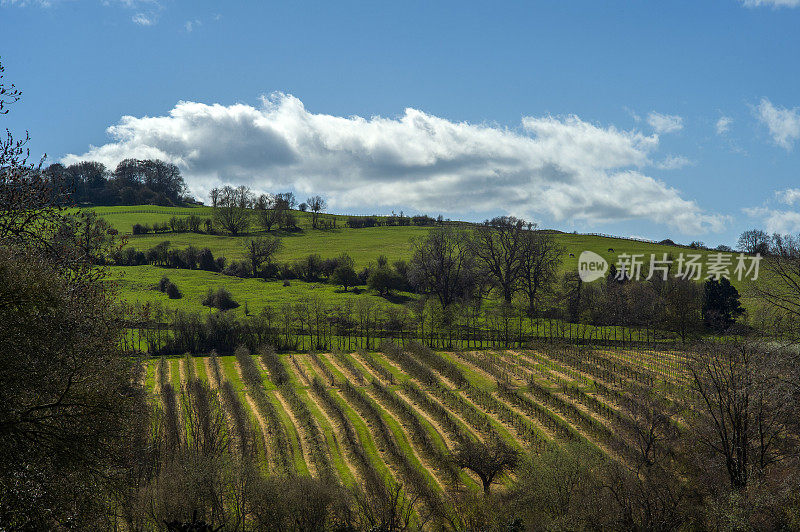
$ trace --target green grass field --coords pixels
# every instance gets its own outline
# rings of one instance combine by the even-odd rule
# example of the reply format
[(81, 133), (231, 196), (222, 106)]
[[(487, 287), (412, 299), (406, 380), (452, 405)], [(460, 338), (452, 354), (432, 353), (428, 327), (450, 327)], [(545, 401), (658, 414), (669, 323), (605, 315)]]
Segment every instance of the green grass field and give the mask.
[[(200, 302), (209, 288), (226, 287), (240, 304), (238, 311), (243, 313), (245, 302), (249, 311), (257, 311), (265, 306), (294, 302), (306, 297), (317, 297), (328, 303), (354, 302), (368, 298), (379, 304), (391, 306), (415, 296), (408, 293), (389, 301), (365, 290), (359, 295), (327, 284), (292, 281), (290, 286), (284, 286), (282, 281), (264, 281), (253, 279), (242, 279), (204, 271), (168, 269), (151, 266), (110, 267), (110, 278), (118, 284), (120, 297), (130, 302), (160, 302), (167, 309), (206, 311)], [(344, 226), (345, 216), (334, 215), (337, 219), (337, 230), (312, 230), (309, 213), (297, 212), (300, 232), (272, 231), (282, 239), (283, 246), (274, 259), (280, 262), (293, 262), (315, 253), (326, 259), (346, 253), (353, 257), (357, 270), (375, 262), (380, 255), (385, 255), (390, 261), (411, 259), (413, 238), (424, 238), (430, 227), (398, 226), (352, 229)], [(714, 252), (623, 239), (568, 233), (555, 233), (554, 237), (564, 250), (561, 272), (576, 271), (581, 251), (592, 251), (614, 264), (622, 254), (643, 254), (646, 262), (653, 254), (660, 259), (665, 252), (676, 258), (679, 253), (698, 253), (705, 256)], [(163, 241), (169, 241), (171, 247), (180, 249), (190, 246), (210, 248), (215, 256), (223, 256), (230, 260), (242, 259), (244, 255), (243, 242), (262, 231), (243, 236), (213, 235), (189, 233), (169, 233), (141, 235), (125, 235), (128, 245), (144, 251)], [(117, 207), (98, 207), (93, 209), (122, 233), (129, 233), (135, 223), (151, 224), (168, 221), (170, 217), (195, 215), (212, 217), (211, 207), (193, 207), (121, 206)], [(152, 289), (163, 276), (169, 277), (185, 295), (182, 299), (171, 300), (164, 294)], [(733, 279), (733, 283), (741, 291), (747, 284)]]

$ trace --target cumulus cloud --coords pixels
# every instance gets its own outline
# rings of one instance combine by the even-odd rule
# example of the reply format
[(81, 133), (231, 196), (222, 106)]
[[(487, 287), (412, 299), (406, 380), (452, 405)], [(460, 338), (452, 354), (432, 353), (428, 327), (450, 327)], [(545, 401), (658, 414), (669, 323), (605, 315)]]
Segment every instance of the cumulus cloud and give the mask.
[[(785, 207), (776, 206), (773, 201), (767, 201), (762, 206), (747, 208), (743, 210), (749, 216), (760, 219), (767, 232), (774, 233), (787, 234), (800, 232), (800, 212), (795, 211)], [(774, 196), (775, 200), (782, 205), (791, 206), (800, 203), (800, 188), (789, 188), (787, 189), (775, 191)]]
[(800, 212), (790, 211), (792, 210), (775, 209), (764, 206), (743, 209), (746, 214), (752, 217), (760, 219), (766, 231), (769, 233), (790, 234), (800, 232)]
[(676, 132), (683, 128), (683, 118), (677, 115), (666, 115), (653, 111), (648, 114), (647, 122), (653, 128), (655, 132), (659, 134)]
[(800, 138), (800, 112), (797, 108), (790, 109), (774, 106), (768, 99), (763, 98), (756, 109), (756, 113), (758, 118), (768, 129), (775, 143), (782, 147), (788, 151), (792, 149), (794, 141)]
[(722, 116), (717, 120), (716, 125), (716, 131), (718, 135), (723, 135), (727, 133), (730, 129), (730, 127), (733, 121), (731, 117), (726, 116)]
[(800, 189), (796, 188), (792, 189), (787, 189), (779, 191), (776, 191), (775, 195), (780, 202), (788, 205), (792, 205), (800, 201)]
[(67, 155), (62, 161), (98, 160), (112, 167), (125, 157), (158, 158), (176, 163), (181, 168), (192, 192), (204, 198), (212, 187), (225, 183), (246, 184), (258, 192), (292, 188), (300, 194), (323, 193), (333, 208), (358, 210), (403, 207), (431, 213), (467, 214), (473, 220), (497, 211), (527, 217), (595, 223), (602, 221), (647, 220), (671, 226), (690, 234), (722, 230), (726, 218), (703, 212), (695, 202), (683, 198), (677, 190), (643, 172), (651, 165), (650, 155), (658, 146), (658, 136), (591, 124), (576, 117), (524, 117), (518, 130), (450, 121), (410, 108), (397, 118), (342, 117), (312, 113), (294, 96), (277, 93), (262, 99), (260, 107), (179, 102), (166, 116), (144, 117), (125, 116), (107, 130), (113, 141), (78, 155)]
[(677, 155), (669, 155), (663, 160), (655, 164), (655, 166), (660, 169), (667, 170), (676, 170), (693, 164), (693, 161), (684, 156)]
[(743, 0), (743, 4), (747, 7), (754, 7), (769, 6), (774, 8), (783, 7), (796, 7), (800, 6), (800, 0)]

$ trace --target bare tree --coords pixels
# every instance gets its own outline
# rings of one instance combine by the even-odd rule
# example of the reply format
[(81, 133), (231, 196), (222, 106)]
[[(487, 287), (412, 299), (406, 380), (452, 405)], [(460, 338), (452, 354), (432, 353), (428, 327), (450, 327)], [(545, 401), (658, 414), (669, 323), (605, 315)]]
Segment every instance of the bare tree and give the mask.
[(279, 224), (283, 212), (274, 196), (262, 194), (257, 201), (255, 205), (255, 209), (257, 216), (258, 223), (263, 227), (265, 231), (269, 232), (274, 225)]
[(260, 268), (271, 260), (272, 256), (281, 248), (282, 244), (280, 239), (273, 237), (258, 237), (247, 241), (243, 243), (244, 251), (251, 266), (252, 276), (256, 277)]
[(759, 253), (765, 255), (769, 252), (770, 238), (769, 234), (762, 230), (753, 229), (743, 232), (740, 236), (737, 243), (737, 249), (742, 252), (754, 254)]
[(249, 208), (252, 204), (252, 194), (247, 187), (243, 186), (235, 188), (227, 186), (220, 191), (220, 195), (217, 206), (214, 210), (214, 219), (227, 231), (235, 236), (243, 232), (247, 231), (250, 225), (251, 212)]
[(698, 330), (702, 322), (701, 310), (702, 304), (702, 288), (697, 282), (681, 277), (672, 277), (666, 282), (664, 298), (666, 305), (664, 309), (665, 324), (673, 331), (679, 335), (683, 343), (687, 342), (688, 337)]
[(275, 200), (278, 206), (283, 209), (287, 209), (291, 210), (296, 207), (296, 198), (293, 192), (285, 192), (283, 193), (279, 193), (275, 195)]
[(469, 298), (476, 284), (475, 273), (475, 263), (468, 241), (467, 235), (449, 226), (431, 230), (425, 239), (413, 241), (414, 254), (409, 269), (410, 283), (423, 292), (435, 295), (444, 308), (459, 300)]
[(688, 364), (693, 404), (696, 414), (692, 420), (693, 436), (710, 452), (726, 475), (733, 489), (746, 488), (754, 473), (759, 480), (768, 477), (773, 467), (783, 464), (790, 469), (797, 466), (794, 462), (798, 456), (797, 429), (797, 396), (798, 386), (796, 357), (783, 350), (769, 350), (764, 342), (746, 338), (741, 340), (703, 344), (691, 355)]
[(525, 239), (526, 225), (524, 221), (511, 217), (504, 216), (488, 220), (474, 230), (472, 241), (472, 250), (481, 268), (485, 270), (491, 281), (501, 292), (506, 304), (511, 304), (520, 276), (522, 256), (525, 252)]
[(791, 333), (796, 340), (800, 335), (800, 238), (775, 234), (772, 238), (772, 248), (768, 256), (762, 258), (758, 283), (750, 283), (749, 292), (764, 304), (764, 310), (772, 314), (778, 314), (780, 333)]
[(565, 249), (557, 243), (551, 234), (541, 231), (537, 231), (535, 224), (530, 224), (523, 234), (523, 251), (520, 257), (520, 285), (528, 300), (528, 314), (533, 316), (543, 294), (549, 290), (556, 279), (557, 272), (561, 262), (561, 258)]
[(472, 440), (467, 440), (460, 445), (454, 453), (453, 460), (458, 467), (468, 469), (474, 472), (482, 481), (484, 493), (488, 494), (493, 481), (504, 472), (515, 468), (519, 462), (519, 452), (500, 440), (486, 443)]
[(306, 201), (307, 204), (312, 213), (312, 227), (317, 229), (317, 225), (320, 213), (324, 211), (327, 206), (326, 202), (320, 195), (314, 195), (316, 196), (309, 197)]
[(220, 189), (217, 187), (213, 187), (215, 188), (212, 188), (209, 195), (212, 202), (212, 207), (215, 208), (217, 207), (218, 203), (221, 193)]

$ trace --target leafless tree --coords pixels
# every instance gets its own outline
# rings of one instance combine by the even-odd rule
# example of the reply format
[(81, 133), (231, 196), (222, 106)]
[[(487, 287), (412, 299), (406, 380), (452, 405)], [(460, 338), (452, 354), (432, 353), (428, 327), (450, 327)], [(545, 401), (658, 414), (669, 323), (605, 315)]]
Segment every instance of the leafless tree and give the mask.
[(282, 244), (280, 239), (273, 237), (257, 237), (249, 240), (243, 243), (244, 251), (251, 266), (252, 276), (256, 277), (260, 268), (266, 263), (270, 261), (273, 255), (281, 248)]
[(523, 250), (520, 257), (520, 285), (528, 300), (528, 314), (533, 317), (544, 293), (549, 290), (556, 279), (557, 272), (561, 262), (561, 258), (565, 250), (555, 240), (551, 234), (543, 231), (537, 231), (535, 224), (530, 224), (523, 234)]
[(511, 304), (520, 276), (522, 258), (525, 252), (525, 234), (527, 227), (524, 221), (511, 217), (503, 216), (488, 220), (474, 230), (472, 240), (472, 251), (476, 258), (479, 265), (486, 273), (492, 283), (499, 289), (506, 304)]
[(316, 229), (320, 213), (324, 211), (327, 205), (325, 200), (319, 195), (314, 195), (316, 196), (309, 197), (306, 201), (307, 204), (312, 213), (312, 227)]
[(235, 236), (248, 230), (250, 224), (251, 211), (249, 208), (252, 204), (252, 194), (247, 187), (243, 186), (235, 188), (227, 186), (220, 191), (220, 195), (217, 206), (214, 210), (214, 219), (227, 231)]
[(518, 465), (520, 457), (518, 451), (504, 442), (499, 440), (491, 442), (483, 442), (468, 440), (461, 443), (453, 455), (453, 461), (458, 467), (468, 469), (474, 472), (482, 481), (484, 493), (489, 494), (491, 485), (498, 476), (507, 471), (513, 469)]
[(769, 251), (770, 239), (769, 234), (762, 230), (752, 229), (742, 233), (739, 238), (737, 244), (737, 249), (742, 252), (751, 254), (760, 253), (765, 256)]
[(412, 284), (423, 292), (435, 295), (444, 308), (455, 302), (469, 297), (476, 284), (475, 262), (473, 258), (466, 234), (451, 227), (447, 226), (430, 231), (425, 239), (413, 241), (414, 254), (409, 269), (409, 277)]
[(800, 338), (800, 238), (775, 234), (772, 238), (772, 247), (769, 255), (762, 258), (758, 282), (750, 284), (748, 289), (751, 296), (755, 296), (763, 305), (763, 310), (771, 314), (778, 314), (777, 318), (782, 334), (790, 333), (796, 339)]
[(771, 349), (762, 341), (745, 338), (740, 340), (703, 344), (691, 354), (688, 366), (694, 408), (697, 414), (692, 421), (693, 435), (710, 453), (725, 472), (732, 488), (737, 489), (745, 488), (753, 476), (761, 480), (782, 463), (788, 468), (795, 467), (798, 450), (797, 429), (798, 398), (797, 357), (785, 350)]

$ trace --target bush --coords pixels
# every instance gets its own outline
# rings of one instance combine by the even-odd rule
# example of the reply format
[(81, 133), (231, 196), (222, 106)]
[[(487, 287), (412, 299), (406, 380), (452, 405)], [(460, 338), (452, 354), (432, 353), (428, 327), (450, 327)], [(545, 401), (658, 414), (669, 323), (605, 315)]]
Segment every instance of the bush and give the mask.
[(251, 271), (250, 266), (244, 261), (231, 261), (229, 265), (223, 269), (223, 274), (243, 278), (250, 277)]
[(403, 282), (397, 274), (386, 266), (382, 266), (372, 270), (367, 280), (367, 284), (369, 288), (375, 290), (382, 296), (388, 295), (394, 289), (398, 289)]
[(170, 299), (180, 299), (182, 296), (182, 294), (178, 288), (174, 283), (170, 283), (166, 288), (165, 292)]
[(162, 292), (166, 294), (171, 299), (180, 299), (182, 296), (182, 294), (178, 288), (169, 278), (165, 276), (158, 282), (157, 289)]
[(336, 268), (331, 277), (331, 283), (342, 286), (346, 292), (349, 287), (355, 286), (358, 281), (358, 277), (352, 266), (344, 264)]
[(211, 250), (206, 247), (201, 250), (198, 255), (198, 266), (201, 270), (210, 271), (217, 271), (217, 265), (215, 259)]
[(239, 305), (233, 298), (230, 292), (223, 287), (215, 291), (213, 289), (209, 289), (205, 297), (202, 302), (202, 305), (212, 307), (221, 310), (229, 310), (238, 307)]
[(150, 226), (145, 224), (140, 224), (138, 223), (133, 225), (132, 230), (132, 234), (135, 235), (146, 234), (150, 232)]

